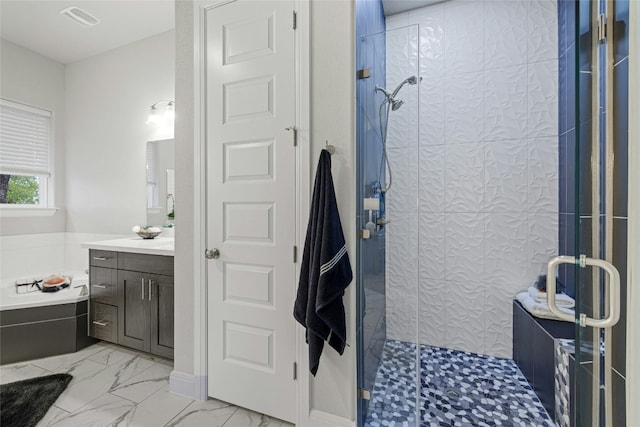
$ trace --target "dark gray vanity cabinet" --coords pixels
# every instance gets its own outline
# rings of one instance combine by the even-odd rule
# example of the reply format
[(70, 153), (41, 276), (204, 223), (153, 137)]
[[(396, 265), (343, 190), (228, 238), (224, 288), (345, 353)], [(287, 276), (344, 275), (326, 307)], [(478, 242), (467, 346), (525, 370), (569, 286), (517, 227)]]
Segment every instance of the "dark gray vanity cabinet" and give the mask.
[[(110, 277), (103, 267), (91, 266), (91, 305), (97, 321), (92, 318), (92, 336), (133, 348), (173, 359), (174, 321), (173, 257), (122, 252), (112, 252), (115, 261), (112, 266)], [(104, 285), (101, 277), (115, 278), (114, 285), (115, 293), (108, 292), (109, 299), (105, 299), (105, 288), (93, 285), (95, 280), (96, 285)], [(94, 250), (90, 250), (90, 259), (94, 258)], [(101, 258), (109, 256), (103, 252)], [(111, 286), (105, 287), (111, 292)]]

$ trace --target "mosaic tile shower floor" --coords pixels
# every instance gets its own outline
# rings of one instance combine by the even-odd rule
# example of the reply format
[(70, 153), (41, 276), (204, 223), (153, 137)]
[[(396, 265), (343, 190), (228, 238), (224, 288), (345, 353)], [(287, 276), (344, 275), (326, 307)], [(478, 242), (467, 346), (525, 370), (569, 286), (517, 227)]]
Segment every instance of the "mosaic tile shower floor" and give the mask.
[(387, 339), (383, 351), (382, 360), (377, 373), (365, 423), (365, 427), (428, 427), (471, 426), (475, 427), (500, 426), (550, 427), (554, 425), (525, 378), (512, 360), (428, 346), (420, 346), (420, 422), (415, 421), (416, 394), (415, 377), (417, 358), (415, 344)]

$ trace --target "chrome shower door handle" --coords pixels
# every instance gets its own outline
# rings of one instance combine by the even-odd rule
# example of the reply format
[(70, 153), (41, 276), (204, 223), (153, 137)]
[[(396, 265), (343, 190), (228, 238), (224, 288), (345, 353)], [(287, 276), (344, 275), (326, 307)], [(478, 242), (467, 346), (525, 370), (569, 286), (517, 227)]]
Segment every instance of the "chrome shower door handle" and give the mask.
[(595, 319), (588, 317), (584, 314), (580, 314), (579, 319), (579, 324), (583, 327), (587, 326), (599, 328), (609, 328), (615, 325), (619, 321), (620, 313), (620, 278), (619, 273), (613, 265), (605, 260), (588, 258), (582, 254), (578, 260), (572, 256), (560, 256), (552, 258), (548, 263), (547, 272), (547, 302), (550, 310), (561, 319), (566, 321), (575, 322), (575, 317), (560, 310), (556, 303), (556, 277), (557, 269), (560, 264), (578, 264), (583, 268), (587, 266), (592, 266), (601, 268), (608, 274), (609, 278), (608, 282), (609, 286), (608, 316), (602, 319)]
[(564, 312), (559, 309), (556, 303), (556, 277), (558, 266), (561, 264), (575, 264), (575, 257), (571, 256), (558, 256), (553, 258), (548, 262), (547, 269), (547, 279), (546, 286), (547, 304), (552, 313), (562, 320), (569, 322), (575, 322), (575, 316)]

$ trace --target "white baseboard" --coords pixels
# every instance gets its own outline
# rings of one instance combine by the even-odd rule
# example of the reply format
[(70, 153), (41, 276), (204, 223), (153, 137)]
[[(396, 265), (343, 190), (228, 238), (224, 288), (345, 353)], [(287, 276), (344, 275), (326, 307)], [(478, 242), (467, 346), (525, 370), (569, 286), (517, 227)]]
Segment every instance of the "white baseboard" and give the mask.
[(207, 400), (207, 376), (198, 376), (173, 370), (170, 375), (170, 391), (173, 393), (197, 400)]
[(355, 420), (351, 420), (318, 410), (312, 409), (309, 415), (309, 427), (355, 427), (356, 424)]

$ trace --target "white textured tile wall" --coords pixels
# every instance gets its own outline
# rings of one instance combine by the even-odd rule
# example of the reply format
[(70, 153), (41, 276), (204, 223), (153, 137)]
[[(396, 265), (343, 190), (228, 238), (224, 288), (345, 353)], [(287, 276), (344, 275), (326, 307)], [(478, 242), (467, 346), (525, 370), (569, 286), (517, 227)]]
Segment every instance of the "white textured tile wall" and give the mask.
[[(511, 358), (512, 324), (511, 301), (517, 292), (526, 288), (544, 271), (547, 260), (557, 253), (558, 170), (557, 43), (556, 3), (552, 0), (520, 1), (461, 1), (455, 0), (387, 17), (387, 30), (395, 29), (387, 38), (387, 84), (390, 89), (417, 70), (422, 78), (418, 89), (407, 87), (399, 95), (407, 104), (391, 115), (388, 146), (395, 181), (387, 196), (387, 262), (387, 337)], [(416, 28), (402, 29), (409, 25), (417, 25), (418, 44), (414, 36)]]
[(50, 274), (56, 272), (79, 274), (88, 268), (88, 249), (81, 248), (81, 243), (125, 237), (127, 236), (112, 234), (106, 234), (62, 232), (61, 233), (32, 234), (8, 236), (0, 236), (0, 286), (13, 286), (13, 281), (17, 278)]
[(45, 274), (60, 270), (64, 265), (64, 233), (47, 233), (43, 234), (34, 234), (7, 236), (0, 236), (0, 286), (13, 286), (12, 279), (33, 275)]

